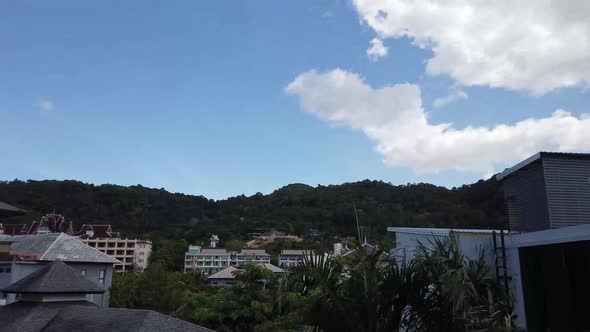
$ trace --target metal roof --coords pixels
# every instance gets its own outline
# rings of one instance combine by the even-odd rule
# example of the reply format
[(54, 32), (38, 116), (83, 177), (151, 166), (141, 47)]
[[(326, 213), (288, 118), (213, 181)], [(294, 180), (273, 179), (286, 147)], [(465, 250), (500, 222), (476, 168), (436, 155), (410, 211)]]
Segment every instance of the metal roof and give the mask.
[(96, 249), (85, 244), (78, 239), (67, 235), (63, 233), (53, 233), (49, 234), (26, 235), (14, 236), (0, 236), (0, 239), (15, 241), (11, 244), (10, 253), (18, 257), (26, 257), (33, 260), (48, 261), (61, 260), (67, 262), (81, 262), (121, 264), (120, 261)]
[(83, 293), (89, 294), (96, 293), (100, 294), (105, 292), (104, 288), (80, 275), (70, 267), (61, 261), (57, 260), (26, 276), (7, 287), (3, 289), (4, 292), (11, 293)]
[(577, 153), (555, 152), (544, 152), (542, 151), (524, 160), (496, 175), (496, 180), (501, 180), (509, 176), (517, 171), (526, 167), (533, 163), (538, 161), (545, 157), (561, 158), (566, 159), (590, 159), (590, 153)]
[[(456, 233), (471, 234), (491, 234), (494, 232), (499, 233), (501, 230), (479, 229), (463, 229), (441, 228), (421, 228), (399, 227), (388, 227), (387, 230), (389, 232), (396, 232), (413, 234), (430, 235), (435, 235), (444, 236), (449, 235), (450, 232)], [(503, 232), (508, 233), (506, 230)]]

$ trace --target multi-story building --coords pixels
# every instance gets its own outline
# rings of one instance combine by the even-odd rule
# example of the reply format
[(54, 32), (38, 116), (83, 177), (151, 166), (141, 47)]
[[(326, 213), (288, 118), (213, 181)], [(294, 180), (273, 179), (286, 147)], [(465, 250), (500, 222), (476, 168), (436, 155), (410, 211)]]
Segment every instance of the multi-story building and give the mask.
[(228, 266), (234, 266), (236, 267), (243, 266), (246, 262), (251, 261), (257, 263), (270, 264), (270, 255), (263, 250), (259, 249), (243, 249), (239, 252), (229, 251), (225, 249), (215, 248), (202, 249), (197, 246), (189, 246), (189, 250), (185, 255), (184, 273), (189, 272), (198, 271), (204, 275), (209, 275), (217, 272)]
[(147, 240), (122, 238), (118, 232), (113, 232), (110, 225), (83, 225), (78, 233), (75, 234), (81, 241), (114, 258), (120, 261), (120, 264), (115, 264), (114, 268), (116, 272), (126, 272), (133, 271), (142, 272), (148, 267), (149, 259), (152, 249), (152, 242)]
[(280, 250), (282, 251), (278, 257), (278, 261), (279, 267), (283, 268), (287, 268), (296, 266), (300, 265), (303, 261), (305, 255), (310, 255), (310, 252), (306, 252), (305, 250), (299, 249), (295, 250), (291, 249)]

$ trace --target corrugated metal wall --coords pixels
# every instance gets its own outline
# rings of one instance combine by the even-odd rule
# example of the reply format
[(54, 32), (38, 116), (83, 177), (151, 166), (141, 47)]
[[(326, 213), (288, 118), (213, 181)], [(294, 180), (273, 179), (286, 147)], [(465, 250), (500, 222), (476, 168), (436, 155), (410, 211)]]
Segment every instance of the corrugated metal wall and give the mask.
[(549, 213), (551, 224), (551, 228), (557, 228), (590, 223), (590, 160), (574, 159), (570, 159), (547, 156), (542, 159), (545, 178), (545, 183), (548, 200)]
[(509, 212), (510, 226), (510, 230), (515, 231), (534, 231), (548, 229), (550, 225), (547, 199), (545, 187), (543, 170), (539, 162), (531, 165), (526, 169), (520, 170), (507, 178), (504, 184), (504, 190)]

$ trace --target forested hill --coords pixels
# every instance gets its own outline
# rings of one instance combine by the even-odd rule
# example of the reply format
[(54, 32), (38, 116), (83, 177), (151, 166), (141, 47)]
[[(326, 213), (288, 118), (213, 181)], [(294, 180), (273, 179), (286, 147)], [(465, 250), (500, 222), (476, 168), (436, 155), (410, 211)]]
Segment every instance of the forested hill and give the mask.
[(258, 228), (274, 228), (302, 234), (312, 227), (331, 235), (352, 235), (355, 231), (353, 202), (356, 203), (360, 221), (369, 235), (376, 236), (385, 232), (388, 226), (488, 228), (497, 226), (506, 220), (502, 193), (498, 183), (493, 180), (483, 181), (453, 189), (448, 189), (428, 184), (413, 184), (396, 186), (379, 181), (365, 181), (335, 185), (313, 187), (301, 184), (292, 184), (279, 189), (268, 195), (239, 196), (219, 201), (210, 200), (202, 196), (192, 196), (139, 186), (95, 185), (74, 181), (16, 181), (0, 182), (0, 200), (30, 210), (30, 216), (14, 218), (10, 222), (28, 222), (52, 211), (63, 214), (74, 222), (76, 228), (85, 223), (108, 224), (128, 235), (151, 233), (180, 233), (186, 240), (202, 239), (212, 232), (218, 233), (226, 238), (244, 238), (248, 232)]

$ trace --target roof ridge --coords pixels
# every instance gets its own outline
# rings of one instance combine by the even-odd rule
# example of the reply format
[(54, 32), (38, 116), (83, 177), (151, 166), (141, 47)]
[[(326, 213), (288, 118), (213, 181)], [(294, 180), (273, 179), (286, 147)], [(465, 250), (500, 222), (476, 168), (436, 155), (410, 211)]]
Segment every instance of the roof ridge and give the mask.
[(65, 235), (63, 232), (59, 234), (51, 244), (51, 245), (47, 247), (47, 248), (43, 254), (39, 259), (39, 260), (43, 260), (45, 256), (49, 251), (55, 244), (60, 238), (62, 234)]

